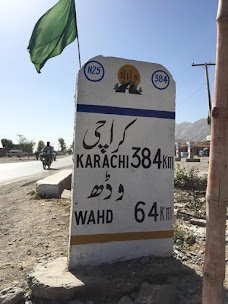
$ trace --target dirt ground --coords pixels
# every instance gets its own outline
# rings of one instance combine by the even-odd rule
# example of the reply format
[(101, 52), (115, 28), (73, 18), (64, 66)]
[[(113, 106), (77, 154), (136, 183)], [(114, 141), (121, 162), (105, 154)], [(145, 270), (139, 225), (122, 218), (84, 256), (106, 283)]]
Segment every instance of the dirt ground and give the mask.
[(0, 249), (0, 290), (15, 285), (26, 289), (26, 282), (28, 273), (32, 270), (33, 266), (40, 260), (46, 260), (52, 257), (67, 256), (68, 235), (70, 202), (65, 200), (49, 199), (42, 200), (36, 199), (36, 195), (34, 194), (35, 184), (38, 179), (32, 178), (8, 185), (0, 186), (0, 232), (1, 236)]

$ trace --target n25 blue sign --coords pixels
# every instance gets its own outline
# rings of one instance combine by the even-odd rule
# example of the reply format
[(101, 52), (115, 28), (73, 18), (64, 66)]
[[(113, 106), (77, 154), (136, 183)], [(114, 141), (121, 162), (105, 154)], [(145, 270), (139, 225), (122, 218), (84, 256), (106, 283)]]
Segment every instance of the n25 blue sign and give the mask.
[(104, 76), (105, 72), (103, 65), (97, 61), (93, 60), (87, 62), (84, 67), (84, 74), (87, 79), (88, 80), (94, 82), (98, 82), (102, 80)]

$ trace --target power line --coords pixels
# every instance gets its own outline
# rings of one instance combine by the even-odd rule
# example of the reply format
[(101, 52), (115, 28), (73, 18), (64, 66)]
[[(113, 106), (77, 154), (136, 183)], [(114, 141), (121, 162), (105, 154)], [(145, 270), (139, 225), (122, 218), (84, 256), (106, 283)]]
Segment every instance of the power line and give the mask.
[[(208, 84), (206, 82), (205, 84), (200, 87), (200, 88), (195, 91), (190, 95), (179, 103), (177, 105), (179, 106), (189, 99), (202, 89), (204, 87)], [(211, 83), (214, 79), (214, 78), (209, 82)]]

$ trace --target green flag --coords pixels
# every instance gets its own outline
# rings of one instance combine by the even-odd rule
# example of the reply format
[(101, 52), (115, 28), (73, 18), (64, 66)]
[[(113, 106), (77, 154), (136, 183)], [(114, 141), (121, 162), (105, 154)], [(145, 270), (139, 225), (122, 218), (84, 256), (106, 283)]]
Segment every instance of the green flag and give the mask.
[(35, 67), (39, 74), (42, 67), (43, 67), (47, 60), (58, 55), (62, 53), (63, 49), (72, 42), (74, 41), (77, 36), (76, 16), (75, 5), (74, 0), (59, 0), (57, 4), (50, 9), (39, 19), (34, 28), (30, 40), (28, 48), (30, 55), (31, 60), (35, 66)]

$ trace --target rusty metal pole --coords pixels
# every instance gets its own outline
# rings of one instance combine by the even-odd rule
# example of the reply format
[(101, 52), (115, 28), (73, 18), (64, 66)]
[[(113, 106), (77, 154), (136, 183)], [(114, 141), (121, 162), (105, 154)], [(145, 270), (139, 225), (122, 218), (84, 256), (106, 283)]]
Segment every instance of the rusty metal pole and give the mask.
[(206, 237), (206, 243), (203, 276), (203, 304), (222, 304), (224, 295), (223, 284), (225, 276), (225, 246), (226, 212), (228, 200), (228, 0), (219, 0), (217, 19), (217, 47), (216, 60), (215, 81), (214, 100), (211, 114), (211, 143), (208, 182), (206, 197), (207, 216)]

